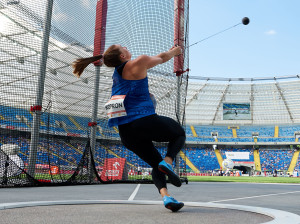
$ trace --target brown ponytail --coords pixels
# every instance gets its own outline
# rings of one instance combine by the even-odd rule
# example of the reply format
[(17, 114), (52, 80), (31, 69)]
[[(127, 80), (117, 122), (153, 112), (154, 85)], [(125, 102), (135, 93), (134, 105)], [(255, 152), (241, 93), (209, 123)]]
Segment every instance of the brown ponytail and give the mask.
[(101, 59), (102, 57), (104, 62), (104, 64), (108, 67), (116, 67), (122, 64), (122, 62), (120, 58), (120, 54), (121, 54), (120, 50), (118, 47), (118, 45), (111, 45), (104, 53), (103, 55), (99, 55), (87, 58), (80, 58), (73, 62), (72, 64), (73, 70), (73, 74), (77, 77), (79, 78), (83, 72), (86, 67), (91, 63)]
[(73, 74), (77, 77), (79, 78), (83, 72), (86, 67), (91, 63), (96, 61), (102, 58), (104, 56), (102, 55), (98, 55), (96, 56), (95, 56), (87, 58), (80, 58), (73, 62), (72, 64), (73, 70)]

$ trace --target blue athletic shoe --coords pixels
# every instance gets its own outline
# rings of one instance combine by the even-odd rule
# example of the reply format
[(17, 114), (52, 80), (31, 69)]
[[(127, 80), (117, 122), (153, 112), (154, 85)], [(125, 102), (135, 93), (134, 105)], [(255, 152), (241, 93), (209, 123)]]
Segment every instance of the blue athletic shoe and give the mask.
[(171, 165), (167, 163), (164, 160), (160, 162), (158, 166), (159, 170), (167, 175), (169, 180), (174, 186), (179, 187), (180, 187), (182, 183), (181, 182), (180, 178), (179, 177), (173, 170), (172, 165)]
[(184, 205), (184, 203), (180, 202), (179, 202), (175, 199), (172, 197), (168, 196), (164, 196), (163, 198), (164, 206), (168, 209), (172, 210), (172, 212), (176, 212), (181, 209)]

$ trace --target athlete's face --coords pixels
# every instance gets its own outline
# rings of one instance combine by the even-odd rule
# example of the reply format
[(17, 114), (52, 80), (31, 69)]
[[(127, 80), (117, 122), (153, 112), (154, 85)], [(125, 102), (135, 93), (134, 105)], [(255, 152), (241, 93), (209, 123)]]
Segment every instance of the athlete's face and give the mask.
[(119, 45), (119, 49), (121, 53), (120, 56), (121, 60), (123, 61), (127, 61), (131, 59), (131, 54), (128, 50), (127, 47), (126, 47)]

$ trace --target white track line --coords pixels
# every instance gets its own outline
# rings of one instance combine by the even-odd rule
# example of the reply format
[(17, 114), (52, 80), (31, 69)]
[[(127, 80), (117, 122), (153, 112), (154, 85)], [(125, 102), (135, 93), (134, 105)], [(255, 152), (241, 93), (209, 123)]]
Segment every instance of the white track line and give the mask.
[(135, 197), (139, 189), (141, 184), (138, 184), (137, 186), (131, 195), (128, 199), (128, 201), (132, 201)]
[[(241, 211), (253, 212), (256, 213), (272, 217), (273, 220), (264, 224), (280, 224), (284, 223), (295, 224), (300, 224), (300, 216), (296, 214), (279, 210), (271, 209), (267, 208), (246, 206), (241, 205), (225, 204), (208, 203), (188, 202), (184, 202), (185, 206), (200, 207), (231, 209)], [(0, 210), (19, 208), (38, 206), (64, 205), (73, 205), (104, 204), (102, 205), (109, 204), (122, 204), (127, 205), (125, 204), (148, 205), (161, 205), (164, 203), (161, 201), (141, 201), (137, 200), (133, 201), (123, 200), (71, 200), (67, 201), (34, 201), (28, 202), (6, 203), (0, 203)]]
[(245, 199), (249, 199), (263, 197), (273, 196), (282, 195), (288, 194), (299, 193), (300, 191), (291, 191), (293, 192), (288, 192), (273, 194), (260, 195), (256, 196), (246, 197), (239, 198), (229, 199), (214, 201), (210, 201), (210, 203), (222, 202), (227, 201), (241, 200)]

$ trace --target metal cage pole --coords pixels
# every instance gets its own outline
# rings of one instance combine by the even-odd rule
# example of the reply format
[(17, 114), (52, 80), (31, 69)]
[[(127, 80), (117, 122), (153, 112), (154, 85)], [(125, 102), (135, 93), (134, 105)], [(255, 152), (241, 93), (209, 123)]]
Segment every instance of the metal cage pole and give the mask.
[[(98, 55), (103, 54), (105, 45), (105, 33), (106, 29), (107, 11), (107, 0), (98, 0), (96, 8), (95, 34), (94, 39), (94, 51), (93, 55), (95, 56)], [(96, 61), (95, 63), (94, 61), (95, 69), (94, 94), (92, 107), (91, 128), (91, 137), (90, 142), (91, 148), (91, 152), (93, 156), (95, 155), (96, 145), (97, 122), (98, 104), (99, 96), (100, 74), (100, 67), (103, 63), (100, 61)], [(91, 158), (90, 156), (90, 175), (92, 176)]]
[[(174, 0), (174, 45), (184, 47), (184, 4), (185, 0)], [(181, 94), (180, 87), (183, 70), (184, 62), (184, 58), (182, 54), (180, 55), (175, 57), (174, 60), (174, 73), (176, 73), (177, 79), (177, 90), (176, 111), (176, 115), (179, 123), (182, 125), (180, 122), (180, 114)], [(176, 157), (176, 161), (175, 168), (176, 171), (179, 175), (180, 161), (180, 157), (179, 153)]]
[[(94, 91), (92, 108), (92, 112), (91, 123), (94, 125), (91, 125), (91, 136), (90, 141), (91, 153), (93, 156), (94, 158), (95, 152), (96, 143), (97, 121), (98, 106), (99, 92), (100, 73), (100, 66), (95, 66), (95, 72)], [(91, 162), (92, 157), (90, 156), (89, 166), (90, 170), (90, 181), (91, 181), (93, 169), (92, 164), (92, 160)]]
[(48, 0), (47, 3), (46, 13), (44, 26), (43, 33), (43, 40), (42, 45), (41, 58), (39, 70), (38, 85), (37, 83), (36, 98), (35, 105), (30, 108), (33, 113), (33, 124), (31, 130), (31, 140), (29, 157), (28, 168), (28, 174), (33, 177), (35, 176), (35, 166), (36, 162), (38, 145), (39, 141), (39, 134), (40, 122), (42, 103), (43, 99), (45, 79), (46, 73), (46, 69), (48, 53), (48, 49), (49, 39), (51, 27), (51, 22), (53, 6), (53, 0)]
[[(179, 124), (182, 125), (180, 121), (181, 115), (180, 117), (181, 113), (180, 109), (181, 99), (181, 93), (180, 88), (181, 76), (177, 76), (177, 94), (176, 109), (176, 113)], [(179, 174), (180, 168), (179, 170), (180, 166), (180, 154), (178, 153), (176, 157), (176, 161), (175, 166), (177, 174)]]

